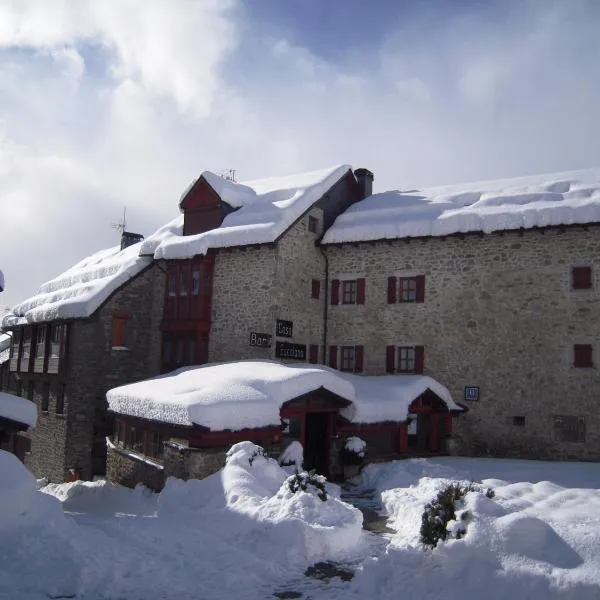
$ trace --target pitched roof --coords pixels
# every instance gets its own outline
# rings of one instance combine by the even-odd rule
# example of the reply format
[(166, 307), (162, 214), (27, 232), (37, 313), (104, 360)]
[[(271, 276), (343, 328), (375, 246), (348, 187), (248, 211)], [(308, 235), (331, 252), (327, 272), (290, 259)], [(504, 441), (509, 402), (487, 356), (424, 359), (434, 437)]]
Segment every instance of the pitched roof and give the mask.
[(442, 236), (462, 232), (489, 232), (514, 229), (600, 222), (600, 168), (561, 173), (438, 187), (408, 191), (392, 191), (375, 194), (351, 206), (339, 216), (323, 237), (323, 244), (429, 236)]

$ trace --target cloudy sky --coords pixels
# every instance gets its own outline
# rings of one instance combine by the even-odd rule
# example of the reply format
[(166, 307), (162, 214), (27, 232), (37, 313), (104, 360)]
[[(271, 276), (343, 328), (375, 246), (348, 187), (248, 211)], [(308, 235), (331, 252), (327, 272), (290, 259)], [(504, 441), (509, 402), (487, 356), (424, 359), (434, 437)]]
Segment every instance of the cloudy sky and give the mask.
[(110, 225), (119, 221), (126, 206), (128, 229), (148, 234), (175, 215), (180, 192), (203, 168), (219, 172), (235, 169), (238, 180), (296, 172), (343, 163), (373, 169), (376, 191), (600, 166), (600, 2), (593, 0), (327, 0), (0, 0), (0, 267), (5, 273), (7, 289), (0, 298), (0, 309), (25, 298), (41, 284), (90, 253), (118, 242), (118, 234)]

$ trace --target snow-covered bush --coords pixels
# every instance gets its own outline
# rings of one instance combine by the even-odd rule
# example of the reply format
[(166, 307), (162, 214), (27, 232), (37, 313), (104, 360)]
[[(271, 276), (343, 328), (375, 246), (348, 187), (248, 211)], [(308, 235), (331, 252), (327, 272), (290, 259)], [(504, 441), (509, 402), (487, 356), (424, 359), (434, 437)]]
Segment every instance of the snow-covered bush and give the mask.
[(365, 441), (358, 437), (353, 436), (346, 439), (342, 453), (342, 460), (344, 465), (362, 465), (365, 458), (367, 445)]
[(468, 492), (484, 493), (487, 498), (495, 497), (492, 489), (485, 490), (474, 483), (463, 485), (459, 483), (452, 483), (441, 490), (435, 499), (426, 505), (422, 515), (420, 534), (420, 541), (425, 547), (435, 548), (440, 540), (444, 541), (449, 538), (459, 539), (465, 535), (467, 522), (470, 516), (468, 511), (463, 509), (463, 501)]
[(290, 466), (294, 466), (297, 472), (301, 471), (303, 466), (303, 448), (300, 442), (296, 441), (292, 441), (284, 450), (279, 457), (279, 465), (283, 467)]
[(324, 476), (316, 474), (314, 470), (310, 470), (312, 471), (297, 473), (287, 479), (286, 483), (290, 491), (294, 493), (301, 491), (309, 493), (314, 492), (320, 500), (325, 501), (328, 499), (326, 488), (326, 479)]

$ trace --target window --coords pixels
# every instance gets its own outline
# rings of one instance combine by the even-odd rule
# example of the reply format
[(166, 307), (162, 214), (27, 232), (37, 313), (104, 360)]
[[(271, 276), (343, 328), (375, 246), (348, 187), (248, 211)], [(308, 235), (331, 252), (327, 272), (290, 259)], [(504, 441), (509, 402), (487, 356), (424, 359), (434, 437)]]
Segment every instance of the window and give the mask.
[(177, 295), (177, 271), (171, 271), (168, 275), (168, 296), (173, 297)]
[(200, 289), (200, 271), (196, 269), (192, 271), (192, 295), (196, 296), (199, 295)]
[(50, 386), (50, 382), (44, 382), (42, 387), (41, 408), (41, 412), (48, 412), (49, 408)]
[(129, 317), (124, 315), (114, 315), (112, 322), (112, 348), (119, 348), (126, 347), (126, 325)]
[(356, 280), (348, 280), (342, 282), (342, 304), (355, 304), (357, 296), (357, 284)]
[(62, 331), (62, 325), (51, 325), (50, 344), (50, 358), (59, 359), (60, 355), (60, 351)]
[(13, 331), (11, 344), (10, 355), (10, 371), (13, 372), (18, 370), (20, 345), (22, 334), (22, 329), (17, 329)]
[(415, 368), (415, 347), (398, 347), (398, 372), (414, 372)]
[(319, 223), (317, 218), (309, 215), (308, 220), (308, 228), (309, 232), (314, 233), (318, 233), (318, 227)]
[(56, 401), (56, 414), (60, 415), (64, 414), (65, 394), (65, 384), (59, 384), (58, 389)]
[(125, 445), (126, 447), (138, 452), (142, 452), (143, 446), (143, 432), (137, 431), (135, 427), (131, 426), (127, 426), (126, 435)]
[(46, 343), (46, 339), (47, 327), (44, 325), (38, 325), (37, 330), (36, 340), (35, 357), (36, 361), (42, 360), (43, 361), (45, 357)]
[(20, 379), (16, 382), (15, 391), (15, 395), (20, 396), (21, 396), (22, 392), (22, 380)]
[(341, 370), (353, 372), (355, 367), (355, 350), (354, 346), (342, 346), (341, 349)]
[(316, 299), (320, 298), (320, 280), (316, 279), (313, 279), (311, 283), (311, 298)]
[(20, 371), (29, 371), (29, 364), (31, 347), (32, 329), (31, 327), (25, 327), (23, 331), (23, 336), (21, 352), (20, 365)]
[(158, 458), (162, 458), (163, 452), (163, 442), (162, 437), (160, 433), (155, 431), (149, 431), (149, 439), (150, 443), (148, 448), (151, 457)]
[(573, 346), (573, 366), (575, 367), (588, 368), (593, 367), (593, 349), (592, 345), (586, 344), (577, 344)]
[(387, 295), (387, 300), (388, 304), (399, 303), (420, 303), (424, 302), (425, 290), (425, 276), (421, 275), (406, 277), (395, 277), (393, 276), (388, 278)]
[(424, 346), (397, 346), (391, 345), (386, 347), (386, 373), (412, 373), (419, 374), (423, 373), (424, 365)]
[(188, 274), (187, 269), (181, 269), (179, 276), (179, 296), (186, 296), (188, 292)]
[(331, 292), (330, 301), (332, 305), (338, 305), (340, 302), (340, 287), (341, 289), (341, 303), (346, 305), (357, 304), (365, 304), (365, 297), (366, 287), (364, 278), (360, 278), (358, 279), (349, 279), (340, 281), (340, 280), (335, 279), (331, 281)]
[(33, 402), (35, 390), (35, 381), (31, 379), (28, 383), (27, 390), (27, 398)]
[(586, 437), (586, 425), (584, 417), (574, 416), (558, 415), (554, 417), (554, 426), (555, 438), (560, 441), (570, 443), (585, 443)]
[(571, 273), (571, 281), (572, 289), (576, 290), (579, 289), (592, 289), (592, 270), (590, 266), (580, 266), (578, 267), (573, 267)]
[(514, 426), (520, 427), (524, 427), (526, 421), (525, 416), (513, 416), (512, 421)]

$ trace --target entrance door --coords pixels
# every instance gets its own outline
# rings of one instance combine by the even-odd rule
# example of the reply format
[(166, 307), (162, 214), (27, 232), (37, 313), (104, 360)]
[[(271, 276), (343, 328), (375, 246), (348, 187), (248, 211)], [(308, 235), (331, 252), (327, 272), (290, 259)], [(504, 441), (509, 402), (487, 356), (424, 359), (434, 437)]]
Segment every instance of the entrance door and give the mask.
[(430, 418), (428, 414), (419, 413), (417, 419), (417, 450), (420, 452), (428, 452), (429, 448), (430, 422)]
[(318, 474), (328, 476), (329, 472), (329, 425), (330, 413), (324, 412), (307, 413), (305, 423), (304, 469), (308, 470), (315, 469)]

